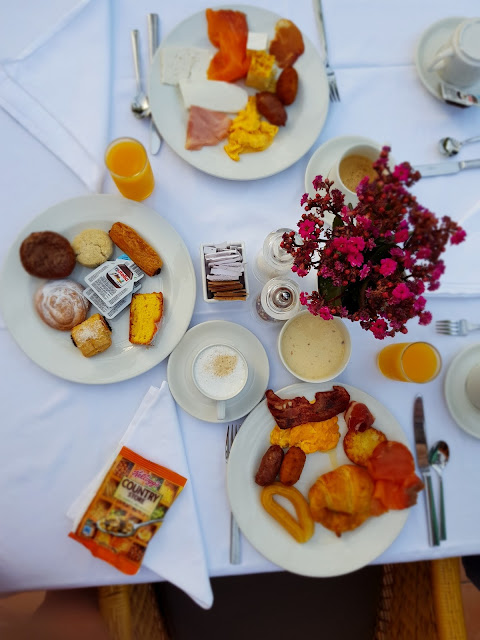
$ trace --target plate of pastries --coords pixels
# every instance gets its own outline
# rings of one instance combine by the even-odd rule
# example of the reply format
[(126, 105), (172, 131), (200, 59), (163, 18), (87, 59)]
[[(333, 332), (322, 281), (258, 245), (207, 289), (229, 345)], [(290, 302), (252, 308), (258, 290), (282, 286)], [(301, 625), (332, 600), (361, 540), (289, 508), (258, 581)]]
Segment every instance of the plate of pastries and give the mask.
[(176, 230), (159, 214), (145, 205), (113, 195), (87, 195), (58, 203), (37, 216), (19, 235), (7, 254), (0, 286), (0, 305), (6, 326), (22, 350), (38, 365), (57, 376), (76, 382), (91, 384), (111, 383), (134, 377), (150, 369), (168, 356), (187, 330), (193, 312), (196, 290), (194, 270), (188, 250)]
[(339, 383), (298, 383), (277, 391), (267, 390), (265, 399), (246, 418), (233, 444), (227, 467), (227, 489), (231, 508), (242, 532), (253, 546), (269, 560), (286, 570), (306, 576), (325, 577), (345, 574), (365, 566), (383, 553), (401, 532), (423, 486), (415, 471), (415, 464), (403, 429), (390, 412), (376, 399), (355, 387)]

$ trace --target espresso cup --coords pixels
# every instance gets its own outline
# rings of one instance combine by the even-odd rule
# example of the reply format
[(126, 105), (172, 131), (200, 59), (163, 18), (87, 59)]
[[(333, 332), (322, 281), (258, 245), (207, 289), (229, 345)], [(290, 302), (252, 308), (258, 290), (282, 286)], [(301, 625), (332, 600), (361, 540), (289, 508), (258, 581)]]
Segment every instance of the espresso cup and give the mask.
[(428, 68), (429, 71), (436, 71), (444, 81), (460, 88), (468, 88), (480, 80), (480, 18), (469, 18), (459, 24), (452, 34), (448, 42), (444, 43), (436, 53)]
[(378, 177), (376, 172), (373, 168), (373, 164), (379, 157), (381, 150), (381, 146), (372, 142), (352, 145), (341, 154), (330, 170), (327, 177), (334, 182), (333, 188), (339, 189), (345, 195), (344, 204), (355, 206), (358, 204), (358, 198), (356, 194), (356, 188), (361, 180), (367, 175), (371, 181)]
[(195, 357), (192, 364), (192, 378), (197, 389), (206, 397), (216, 401), (217, 415), (217, 420), (224, 420), (226, 413), (226, 401), (236, 396), (243, 390), (248, 378), (248, 366), (244, 356), (233, 346), (218, 343), (207, 346), (200, 350)]

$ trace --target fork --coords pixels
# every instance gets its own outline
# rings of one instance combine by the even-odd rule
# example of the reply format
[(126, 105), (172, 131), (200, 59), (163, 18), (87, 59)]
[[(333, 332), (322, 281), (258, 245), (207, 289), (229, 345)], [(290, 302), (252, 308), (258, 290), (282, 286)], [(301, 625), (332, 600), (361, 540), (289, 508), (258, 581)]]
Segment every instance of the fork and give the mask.
[(331, 68), (328, 61), (328, 56), (326, 34), (323, 13), (321, 0), (313, 0), (316, 19), (324, 52), (324, 63), (329, 86), (329, 97), (332, 102), (340, 102), (340, 97), (336, 77), (334, 72)]
[(458, 336), (465, 336), (471, 331), (480, 329), (480, 325), (471, 323), (464, 319), (456, 321), (446, 320), (436, 321), (436, 329), (438, 333), (449, 335)]
[[(240, 537), (240, 530), (232, 512), (231, 514), (230, 535), (230, 564), (239, 564), (241, 560)], [(225, 450), (225, 459), (228, 463), (231, 448), (234, 440), (241, 426), (232, 424), (227, 427)]]

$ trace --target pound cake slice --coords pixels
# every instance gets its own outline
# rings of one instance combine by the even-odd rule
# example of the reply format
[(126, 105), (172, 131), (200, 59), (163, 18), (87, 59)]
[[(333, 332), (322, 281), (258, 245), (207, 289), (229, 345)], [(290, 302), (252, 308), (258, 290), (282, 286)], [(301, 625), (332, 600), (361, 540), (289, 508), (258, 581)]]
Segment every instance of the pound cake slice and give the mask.
[(160, 292), (151, 292), (153, 293), (137, 294), (133, 295), (130, 307), (130, 318), (129, 341), (134, 344), (149, 345), (152, 341), (158, 329), (158, 324), (162, 317), (163, 313), (163, 294)]

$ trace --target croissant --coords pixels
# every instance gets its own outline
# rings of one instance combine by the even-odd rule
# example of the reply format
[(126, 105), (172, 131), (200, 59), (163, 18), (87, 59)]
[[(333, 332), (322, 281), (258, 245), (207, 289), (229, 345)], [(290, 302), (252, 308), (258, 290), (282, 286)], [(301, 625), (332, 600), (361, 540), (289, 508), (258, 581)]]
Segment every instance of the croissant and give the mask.
[(347, 464), (340, 467), (319, 477), (309, 491), (308, 496), (312, 518), (339, 536), (344, 532), (355, 529), (363, 523), (371, 514), (371, 503), (374, 490), (374, 482), (368, 472), (363, 468)]

